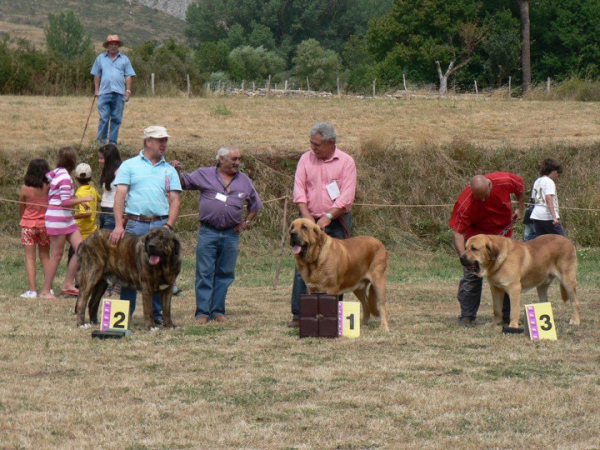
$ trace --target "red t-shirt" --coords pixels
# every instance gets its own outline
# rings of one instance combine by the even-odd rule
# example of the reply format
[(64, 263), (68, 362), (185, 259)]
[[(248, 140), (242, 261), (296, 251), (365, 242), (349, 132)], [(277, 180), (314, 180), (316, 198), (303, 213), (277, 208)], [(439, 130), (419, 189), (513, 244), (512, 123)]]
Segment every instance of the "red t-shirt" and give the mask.
[[(470, 186), (464, 189), (455, 204), (449, 224), (453, 230), (464, 235), (466, 239), (478, 234), (489, 234), (498, 235), (503, 233), (511, 224), (513, 211), (511, 201), (511, 195), (520, 196), (524, 191), (524, 183), (522, 178), (512, 173), (494, 172), (484, 176), (493, 182), (489, 198), (485, 202), (474, 198)], [(512, 236), (512, 229), (505, 235)]]

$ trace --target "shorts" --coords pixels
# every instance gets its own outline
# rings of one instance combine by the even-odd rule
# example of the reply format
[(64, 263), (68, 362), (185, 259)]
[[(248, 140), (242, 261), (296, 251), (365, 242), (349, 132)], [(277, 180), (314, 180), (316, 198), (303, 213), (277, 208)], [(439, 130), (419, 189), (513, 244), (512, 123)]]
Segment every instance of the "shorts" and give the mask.
[(50, 244), (50, 240), (45, 227), (35, 227), (37, 228), (22, 227), (21, 243), (26, 246), (30, 245), (49, 246)]

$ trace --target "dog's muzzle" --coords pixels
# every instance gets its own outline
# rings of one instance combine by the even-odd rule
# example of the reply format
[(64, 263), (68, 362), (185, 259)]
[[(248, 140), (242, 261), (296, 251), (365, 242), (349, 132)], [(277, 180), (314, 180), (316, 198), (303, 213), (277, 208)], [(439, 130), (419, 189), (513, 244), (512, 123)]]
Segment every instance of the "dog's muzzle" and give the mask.
[(468, 271), (475, 272), (479, 272), (480, 267), (478, 262), (477, 261), (473, 262), (469, 261), (464, 255), (459, 257), (462, 266), (466, 268)]
[(293, 248), (293, 252), (295, 255), (302, 254), (303, 250), (305, 250), (305, 247), (302, 242), (298, 233), (295, 230), (290, 232), (290, 244)]

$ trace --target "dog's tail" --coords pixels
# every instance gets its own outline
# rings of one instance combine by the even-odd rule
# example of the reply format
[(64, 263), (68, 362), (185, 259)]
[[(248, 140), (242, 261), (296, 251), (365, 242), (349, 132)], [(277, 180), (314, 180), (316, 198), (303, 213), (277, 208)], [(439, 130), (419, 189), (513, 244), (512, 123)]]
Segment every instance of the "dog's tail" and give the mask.
[(372, 314), (377, 317), (381, 316), (380, 315), (380, 312), (378, 306), (377, 298), (378, 298), (377, 288), (372, 284), (370, 284), (368, 290), (368, 304), (371, 315)]

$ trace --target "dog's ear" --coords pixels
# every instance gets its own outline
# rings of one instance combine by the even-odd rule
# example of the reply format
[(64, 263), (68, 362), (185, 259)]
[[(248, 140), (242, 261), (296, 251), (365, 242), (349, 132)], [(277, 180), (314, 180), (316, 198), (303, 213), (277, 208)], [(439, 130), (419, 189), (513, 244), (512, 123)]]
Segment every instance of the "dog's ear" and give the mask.
[(490, 261), (494, 261), (497, 259), (498, 253), (497, 249), (488, 242), (487, 244), (486, 242), (486, 249), (488, 253), (488, 258)]
[(144, 239), (144, 248), (146, 253), (148, 254), (149, 252), (149, 242), (150, 238), (149, 234), (147, 234)]
[(180, 241), (176, 238), (174, 236), (173, 240), (174, 244), (174, 254), (177, 258), (178, 257), (180, 256), (180, 252), (181, 246)]

